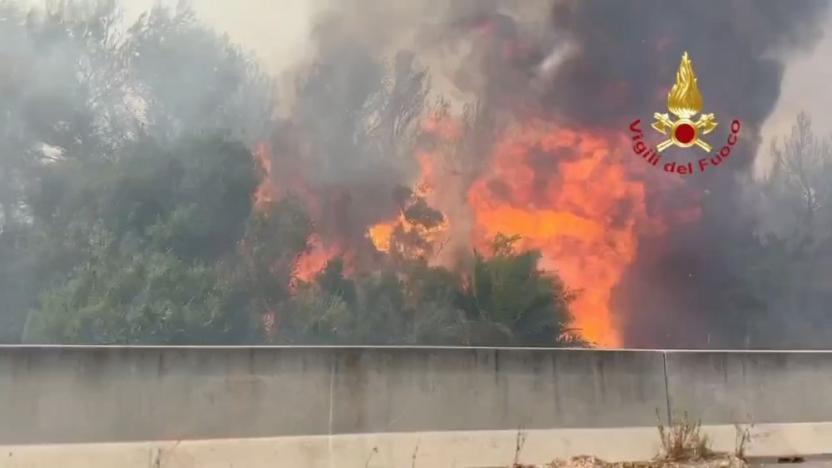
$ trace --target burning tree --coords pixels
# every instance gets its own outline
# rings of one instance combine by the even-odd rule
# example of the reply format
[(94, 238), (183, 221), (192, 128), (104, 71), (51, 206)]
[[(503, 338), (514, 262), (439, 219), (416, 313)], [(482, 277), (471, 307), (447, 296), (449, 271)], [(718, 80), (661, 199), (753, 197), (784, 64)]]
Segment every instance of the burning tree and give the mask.
[[(6, 144), (0, 155), (0, 280), (6, 340), (18, 335), (26, 320), (28, 339), (48, 341), (158, 342), (397, 343), (646, 346), (731, 343), (751, 333), (753, 319), (784, 305), (767, 294), (797, 258), (822, 258), (830, 248), (823, 235), (827, 194), (816, 175), (826, 173), (824, 146), (808, 140), (806, 121), (781, 151), (770, 184), (770, 203), (797, 206), (809, 231), (796, 249), (780, 234), (764, 239), (741, 197), (753, 185), (744, 174), (782, 74), (768, 51), (811, 44), (822, 4), (738, 3), (727, 20), (721, 8), (660, 8), (653, 0), (634, 6), (611, 2), (558, 0), (550, 3), (454, 2), (445, 9), (373, 2), (357, 16), (341, 5), (315, 18), (308, 57), (288, 71), (296, 80), (278, 114), (273, 82), (247, 55), (200, 22), (190, 9), (157, 7), (125, 28), (111, 1), (90, 9), (86, 3), (62, 2), (38, 16), (3, 3), (0, 50), (16, 66), (0, 82)], [(702, 89), (718, 113), (739, 112), (750, 141), (713, 178), (693, 181), (654, 177), (628, 158), (622, 122), (651, 112), (666, 93), (657, 77), (676, 63), (682, 39), (694, 41), (700, 74), (735, 73), (718, 88)], [(822, 288), (793, 287), (788, 310), (805, 308), (804, 296), (821, 302)], [(710, 33), (738, 25), (736, 41)], [(825, 279), (825, 270), (817, 265), (798, 274)]]
[[(450, 232), (450, 215), (464, 203), (464, 191), (444, 192), (437, 186), (446, 182), (451, 153), (460, 153), (466, 141), (465, 124), (449, 114), (447, 105), (425, 106), (429, 77), (411, 53), (398, 53), (389, 65), (341, 40), (321, 42), (321, 60), (305, 71), (292, 117), (283, 121), (267, 119), (274, 135), (264, 136), (264, 108), (274, 107), (264, 79), (244, 56), (197, 22), (190, 11), (156, 8), (116, 39), (109, 30), (97, 30), (99, 59), (114, 71), (107, 100), (78, 100), (67, 105), (108, 119), (90, 121), (86, 130), (72, 127), (80, 148), (36, 131), (40, 126), (32, 124), (31, 144), (48, 143), (49, 148), (28, 163), (33, 176), (21, 192), (4, 193), (2, 255), (16, 255), (4, 268), (19, 268), (20, 258), (40, 281), (23, 297), (24, 310), (30, 307), (24, 339), (39, 342), (150, 343), (249, 343), (254, 342), (395, 344), (399, 343), (553, 345), (561, 341), (571, 299), (558, 279), (538, 268), (539, 254), (504, 241), (492, 253), (459, 255), (457, 264), (438, 256)], [(39, 26), (117, 17), (111, 9), (71, 13), (61, 9), (50, 12)], [(373, 243), (369, 231), (389, 216), (395, 219), (388, 252)], [(207, 77), (197, 88), (183, 85), (193, 75)], [(71, 44), (74, 39), (56, 34), (53, 44)], [(11, 239), (13, 217), (24, 236)], [(163, 73), (173, 61), (180, 65), (173, 77)], [(238, 105), (253, 100), (260, 104), (252, 108)], [(11, 286), (11, 276), (4, 275), (3, 287)]]

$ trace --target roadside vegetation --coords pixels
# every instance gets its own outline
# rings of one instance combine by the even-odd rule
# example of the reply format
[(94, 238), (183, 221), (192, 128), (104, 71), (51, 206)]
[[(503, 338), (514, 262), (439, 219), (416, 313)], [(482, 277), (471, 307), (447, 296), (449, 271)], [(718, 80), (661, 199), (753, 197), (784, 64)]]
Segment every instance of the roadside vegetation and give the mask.
[(668, 426), (659, 421), (657, 428), (661, 450), (652, 460), (617, 462), (608, 462), (591, 455), (578, 456), (567, 459), (557, 459), (550, 463), (542, 466), (534, 465), (527, 465), (517, 462), (525, 437), (519, 433), (515, 453), (515, 462), (511, 468), (744, 468), (748, 466), (745, 456), (745, 450), (750, 438), (750, 429), (736, 425), (737, 436), (733, 453), (719, 452), (713, 450), (709, 438), (702, 430), (701, 421), (692, 420), (686, 412), (681, 415), (678, 423)]

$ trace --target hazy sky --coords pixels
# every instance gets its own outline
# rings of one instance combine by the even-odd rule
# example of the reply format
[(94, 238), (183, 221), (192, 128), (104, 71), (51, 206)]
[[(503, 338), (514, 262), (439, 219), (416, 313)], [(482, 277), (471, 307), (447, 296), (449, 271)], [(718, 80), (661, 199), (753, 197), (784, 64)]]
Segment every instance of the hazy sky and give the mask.
[[(322, 5), (322, 1), (298, 0), (192, 0), (191, 3), (202, 20), (220, 30), (227, 32), (233, 41), (255, 53), (269, 69), (274, 71), (284, 67), (304, 55), (310, 19), (314, 14), (316, 5)], [(124, 5), (128, 16), (134, 17), (153, 6), (157, 0), (125, 0)], [(163, 4), (177, 5), (178, 0), (162, 0)]]
[[(267, 69), (275, 74), (307, 54), (307, 40), (311, 20), (330, 0), (191, 0), (190, 2), (201, 19), (212, 26), (227, 33), (232, 40), (259, 57)], [(819, 132), (828, 135), (832, 135), (832, 92), (828, 89), (832, 80), (832, 64), (828, 61), (832, 54), (832, 16), (826, 19), (828, 33), (812, 52), (800, 54), (792, 58), (784, 80), (782, 92), (775, 110), (767, 121), (763, 133), (767, 140), (762, 147), (762, 152), (757, 159), (758, 168), (765, 168), (767, 164), (768, 143), (773, 137), (787, 134), (800, 110), (805, 110), (811, 115)], [(123, 0), (123, 6), (128, 17), (134, 17), (151, 7), (157, 0)], [(179, 0), (161, 0), (164, 4), (175, 5)], [(19, 0), (33, 4), (42, 3), (42, 0)]]

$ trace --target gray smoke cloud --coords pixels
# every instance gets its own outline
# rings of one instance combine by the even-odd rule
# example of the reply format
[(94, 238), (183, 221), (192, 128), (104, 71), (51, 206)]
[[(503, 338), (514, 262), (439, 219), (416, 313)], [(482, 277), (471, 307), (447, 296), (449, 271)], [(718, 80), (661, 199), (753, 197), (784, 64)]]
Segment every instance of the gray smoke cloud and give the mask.
[[(476, 129), (462, 165), (465, 179), (473, 180), (484, 165), (494, 137), (509, 122), (537, 117), (604, 132), (622, 132), (634, 118), (641, 118), (645, 127), (654, 112), (662, 110), (682, 52), (691, 54), (707, 112), (717, 114), (721, 125), (710, 143), (720, 146), (734, 117), (742, 122), (741, 144), (719, 169), (668, 190), (667, 184), (645, 181), (650, 215), (659, 218), (671, 217), (674, 210), (692, 203), (702, 207), (699, 222), (672, 228), (660, 237), (642, 236), (637, 258), (614, 293), (616, 318), (628, 346), (742, 346), (747, 341), (756, 309), (768, 307), (734, 292), (755, 254), (746, 247), (759, 244), (758, 216), (742, 197), (751, 182), (751, 168), (761, 140), (760, 129), (778, 100), (787, 58), (796, 51), (808, 49), (822, 36), (821, 22), (829, 2), (715, 1), (667, 5), (657, 0), (621, 2), (603, 0), (536, 2), (486, 1), (455, 1), (448, 6), (428, 1), (395, 6), (363, 1), (360, 15), (352, 2), (335, 6), (317, 20), (313, 36), (315, 54), (304, 85), (298, 88), (295, 118), (314, 133), (298, 140), (315, 142), (313, 148), (276, 151), (277, 165), (292, 166), (291, 158), (305, 158), (301, 166), (311, 170), (309, 182), (333, 195), (324, 204), (324, 228), (359, 242), (369, 224), (389, 217), (397, 208), (391, 192), (413, 182), (415, 167), (407, 152), (384, 146), (385, 139), (364, 142), (355, 137), (378, 116), (362, 114), (366, 103), (378, 99), (398, 102), (394, 94), (370, 96), (393, 61), (401, 72), (391, 89), (417, 89), (405, 83), (428, 71), (436, 94), (465, 96), (476, 102)], [(553, 158), (540, 158), (541, 164), (530, 162), (547, 182)]]
[[(324, 238), (337, 239), (341, 248), (368, 249), (366, 234), (368, 226), (393, 218), (402, 206), (396, 191), (412, 187), (419, 175), (413, 148), (420, 145), (419, 126), (426, 113), (438, 109), (437, 97), (454, 105), (456, 114), (467, 103), (472, 130), (466, 135), (470, 141), (454, 163), (461, 181), (457, 205), (464, 204), (465, 190), (487, 161), (486, 154), (497, 129), (509, 119), (516, 118), (522, 106), (538, 98), (528, 90), (553, 43), (542, 38), (552, 35), (540, 20), (534, 28), (516, 21), (514, 15), (523, 15), (523, 2), (463, 1), (445, 4), (429, 1), (392, 5), (388, 2), (361, 1), (333, 5), (312, 20), (310, 56), (291, 72), (295, 79), (286, 120), (273, 137), (274, 179), (279, 189), (313, 192), (318, 229)], [(464, 234), (464, 210), (459, 209), (454, 226), (470, 256), (469, 234)], [(546, 2), (533, 2), (531, 12), (547, 12), (551, 6)]]
[(422, 111), (428, 84), (427, 73), (414, 59), (414, 55), (406, 50), (395, 51), (388, 60), (381, 41), (364, 32), (358, 19), (329, 10), (314, 21), (311, 40), (314, 56), (295, 70), (292, 103), (287, 116), (273, 133), (271, 156), (274, 162), (273, 178), (279, 191), (314, 194), (307, 199), (321, 237), (336, 248), (365, 251), (369, 248), (365, 235), (367, 227), (395, 215), (397, 207), (393, 195), (397, 188), (410, 186), (416, 170), (409, 145), (416, 118)]
[(627, 343), (634, 346), (691, 347), (748, 344), (749, 332), (767, 304), (750, 303), (735, 292), (739, 280), (754, 261), (748, 247), (756, 243), (754, 214), (742, 200), (743, 186), (750, 183), (750, 168), (761, 138), (759, 130), (777, 101), (785, 67), (785, 58), (794, 51), (809, 47), (821, 37), (821, 21), (829, 5), (823, 1), (792, 3), (769, 1), (696, 2), (669, 5), (658, 1), (617, 2), (600, 0), (587, 2), (557, 2), (552, 13), (552, 28), (563, 31), (576, 43), (578, 52), (561, 64), (545, 97), (549, 107), (584, 125), (617, 128), (636, 118), (649, 121), (653, 112), (666, 108), (664, 100), (683, 50), (691, 53), (707, 111), (720, 115), (725, 130), (733, 117), (743, 121), (742, 140), (729, 161), (710, 173), (686, 181), (686, 187), (669, 191), (652, 189), (648, 194), (650, 211), (659, 215), (673, 208), (672, 199), (690, 199), (690, 192), (704, 193), (701, 220), (695, 225), (668, 232), (662, 239), (642, 239), (638, 259), (616, 292), (618, 319)]
[[(745, 0), (685, 2), (589, 0), (518, 1), (481, 0), (394, 2), (378, 0), (357, 0), (341, 2), (314, 2), (307, 52), (286, 70), (291, 84), (277, 100), (271, 93), (275, 84), (248, 57), (201, 28), (190, 15), (150, 14), (133, 24), (133, 42), (111, 66), (131, 70), (131, 77), (116, 76), (93, 64), (95, 47), (77, 38), (35, 43), (23, 26), (1, 29), (0, 53), (4, 57), (3, 96), (9, 115), (28, 117), (7, 121), (7, 142), (13, 143), (14, 125), (55, 127), (54, 139), (43, 143), (82, 155), (74, 146), (105, 152), (117, 141), (102, 133), (101, 145), (74, 141), (72, 125), (94, 126), (111, 135), (184, 128), (226, 131), (250, 145), (268, 141), (277, 190), (315, 193), (316, 206), (309, 207), (321, 236), (348, 244), (342, 247), (373, 252), (365, 237), (367, 226), (395, 216), (402, 206), (396, 191), (414, 184), (419, 169), (413, 154), (419, 118), (440, 95), (456, 104), (470, 103), (472, 128), (457, 165), (461, 178), (459, 202), (464, 203), (465, 190), (485, 166), (494, 138), (508, 124), (534, 117), (605, 132), (622, 132), (635, 117), (645, 121), (662, 109), (683, 50), (691, 53), (707, 112), (715, 112), (721, 124), (711, 143), (720, 144), (732, 117), (743, 121), (741, 142), (727, 164), (674, 188), (646, 179), (649, 212), (660, 219), (701, 196), (701, 220), (657, 237), (642, 236), (636, 260), (615, 292), (616, 317), (627, 345), (657, 347), (741, 345), (746, 342), (755, 311), (768, 307), (735, 292), (743, 274), (754, 262), (759, 213), (749, 210), (743, 195), (751, 183), (751, 166), (761, 140), (760, 127), (777, 102), (787, 59), (796, 51), (809, 49), (822, 35), (821, 20), (828, 10), (828, 1)], [(555, 157), (531, 157), (541, 188), (552, 181), (553, 160), (580, 157), (571, 151)], [(99, 72), (102, 92), (90, 92), (60, 71)], [(83, 100), (87, 115), (62, 116), (62, 100)], [(38, 89), (46, 106), (23, 101), (22, 84)], [(125, 106), (99, 105), (124, 114), (108, 116), (96, 111), (96, 100), (126, 102)], [(271, 119), (278, 102), (287, 108), (278, 121)], [(16, 182), (7, 175), (0, 194)], [(144, 95), (158, 96), (158, 102), (142, 103)], [(128, 129), (111, 127), (110, 123), (129, 122)], [(624, 217), (631, 208), (624, 205), (616, 216)]]

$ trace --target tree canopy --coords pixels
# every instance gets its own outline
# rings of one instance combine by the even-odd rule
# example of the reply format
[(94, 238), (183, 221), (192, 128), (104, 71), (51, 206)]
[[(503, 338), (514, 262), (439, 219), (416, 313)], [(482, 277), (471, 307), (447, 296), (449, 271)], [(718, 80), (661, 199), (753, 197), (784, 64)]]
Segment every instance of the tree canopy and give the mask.
[[(568, 333), (570, 294), (558, 278), (541, 272), (535, 251), (515, 251), (511, 238), (499, 237), (488, 255), (471, 253), (470, 266), (453, 270), (429, 265), (425, 258), (393, 258), (349, 272), (338, 256), (307, 282), (297, 277), (296, 260), (310, 251), (316, 226), (303, 199), (289, 194), (255, 207), (252, 194), (267, 177), (251, 149), (282, 124), (271, 114), (276, 105), (272, 82), (245, 53), (197, 21), (190, 9), (156, 7), (125, 29), (114, 2), (59, 2), (40, 12), (29, 13), (7, 3), (0, 3), (4, 20), (0, 24), (0, 55), (15, 71), (0, 78), (4, 144), (0, 160), (0, 342), (138, 344), (346, 343), (353, 344), (546, 345), (583, 344)], [(385, 158), (406, 151), (410, 125), (421, 111), (427, 94), (427, 74), (414, 68), (412, 55), (399, 54), (390, 68), (369, 56), (325, 68), (312, 67), (300, 89), (294, 124), (315, 137), (322, 172), (347, 154), (367, 164), (338, 166), (341, 172), (376, 166), (392, 174), (396, 165)], [(445, 219), (417, 196), (404, 213), (408, 220), (433, 228)]]

